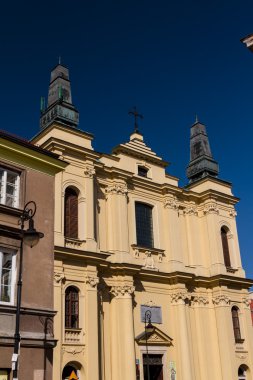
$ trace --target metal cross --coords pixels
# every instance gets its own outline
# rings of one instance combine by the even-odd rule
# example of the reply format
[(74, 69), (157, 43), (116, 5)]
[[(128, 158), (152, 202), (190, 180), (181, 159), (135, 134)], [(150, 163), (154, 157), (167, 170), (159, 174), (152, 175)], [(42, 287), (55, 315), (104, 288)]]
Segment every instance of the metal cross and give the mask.
[(140, 117), (138, 118), (143, 119), (143, 115), (139, 114), (136, 107), (132, 107), (134, 108), (132, 110), (128, 112), (128, 114), (134, 116), (134, 131), (135, 133), (139, 133), (138, 125), (137, 122), (137, 118)]

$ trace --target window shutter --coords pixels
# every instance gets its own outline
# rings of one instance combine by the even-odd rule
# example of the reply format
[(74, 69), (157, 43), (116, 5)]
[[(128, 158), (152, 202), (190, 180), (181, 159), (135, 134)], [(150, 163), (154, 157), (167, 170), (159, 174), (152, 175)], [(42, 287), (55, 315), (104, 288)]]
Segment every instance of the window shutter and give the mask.
[(231, 267), (230, 257), (229, 253), (229, 249), (227, 235), (227, 231), (223, 228), (221, 228), (221, 235), (223, 251), (224, 261), (226, 267)]
[(69, 188), (67, 188), (65, 194), (65, 236), (71, 238), (73, 238), (77, 239), (78, 237), (78, 197), (76, 193), (73, 189)]

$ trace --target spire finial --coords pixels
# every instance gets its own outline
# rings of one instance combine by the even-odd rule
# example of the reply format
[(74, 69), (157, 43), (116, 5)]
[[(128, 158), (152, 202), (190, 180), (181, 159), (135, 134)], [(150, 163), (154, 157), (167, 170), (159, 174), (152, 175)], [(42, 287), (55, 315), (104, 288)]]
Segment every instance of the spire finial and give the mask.
[(195, 122), (196, 123), (200, 122), (199, 121), (198, 116), (196, 113)]
[(134, 116), (134, 132), (136, 133), (140, 133), (139, 130), (137, 122), (137, 118), (143, 119), (143, 115), (139, 114), (137, 110), (136, 106), (134, 106), (131, 111), (128, 112), (128, 114)]
[(61, 65), (61, 56), (59, 56), (58, 59), (58, 64)]

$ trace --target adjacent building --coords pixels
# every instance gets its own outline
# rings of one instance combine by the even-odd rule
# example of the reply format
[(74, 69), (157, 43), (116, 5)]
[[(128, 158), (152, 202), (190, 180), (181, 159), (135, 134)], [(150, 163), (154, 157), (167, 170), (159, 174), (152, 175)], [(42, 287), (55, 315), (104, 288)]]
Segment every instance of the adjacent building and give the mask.
[[(235, 206), (239, 199), (233, 195), (231, 183), (218, 178), (219, 168), (212, 155), (205, 125), (197, 121), (192, 125), (190, 146), (191, 158), (187, 170), (189, 186), (179, 187), (177, 178), (169, 174), (168, 163), (160, 157), (145, 143), (144, 136), (135, 128), (128, 141), (115, 147), (110, 155), (94, 151), (92, 145), (93, 135), (78, 128), (78, 112), (72, 101), (68, 68), (58, 64), (52, 71), (47, 106), (42, 107), (40, 130), (32, 140), (33, 144), (56, 154), (69, 165), (55, 176), (54, 278), (55, 337), (58, 341), (54, 354), (53, 379), (108, 380), (124, 380), (147, 379), (149, 370), (152, 379), (203, 380), (252, 379), (253, 363), (253, 340), (248, 289), (253, 283), (245, 277), (241, 262), (236, 223), (236, 213)], [(147, 310), (151, 312), (152, 330), (147, 334), (145, 330), (145, 318)]]
[[(56, 345), (56, 341), (53, 335), (53, 321), (55, 314), (53, 302), (53, 270), (54, 262), (53, 258), (54, 236), (54, 198), (55, 174), (61, 172), (67, 165), (54, 154), (37, 147), (26, 141), (0, 130), (0, 379), (5, 380), (12, 379), (12, 365), (14, 345), (14, 337), (17, 307), (17, 286), (20, 257), (21, 238), (20, 219), (25, 204), (30, 201), (36, 202), (37, 211), (34, 217), (34, 225), (37, 230), (44, 233), (44, 237), (35, 248), (31, 248), (24, 245), (23, 250), (23, 282), (20, 323), (21, 344), (20, 348), (19, 373), (19, 379), (52, 380), (53, 349)], [(28, 226), (26, 222), (25, 230)]]

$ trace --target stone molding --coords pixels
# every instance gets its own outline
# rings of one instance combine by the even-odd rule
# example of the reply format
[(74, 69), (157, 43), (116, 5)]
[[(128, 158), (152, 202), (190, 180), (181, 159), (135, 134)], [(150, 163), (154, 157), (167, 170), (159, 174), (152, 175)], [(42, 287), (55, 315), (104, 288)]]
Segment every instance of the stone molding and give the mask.
[(126, 195), (127, 195), (128, 191), (126, 184), (118, 183), (113, 183), (113, 184), (108, 186), (105, 190), (106, 193), (109, 194)]
[(213, 304), (216, 306), (222, 306), (226, 305), (225, 306), (230, 304), (230, 299), (225, 295), (220, 295), (213, 297)]
[(61, 283), (65, 280), (65, 276), (64, 273), (60, 272), (54, 272), (54, 281), (57, 283)]
[(198, 212), (196, 207), (192, 206), (190, 206), (186, 207), (183, 211), (184, 215), (188, 215), (191, 216), (193, 215), (198, 216)]
[(99, 282), (99, 278), (96, 276), (88, 276), (90, 275), (86, 276), (85, 280), (86, 284), (90, 285), (91, 288), (95, 289), (97, 286)]
[(164, 204), (164, 208), (167, 209), (173, 209), (177, 211), (179, 209), (179, 205), (174, 198), (165, 198), (163, 204)]
[(158, 306), (157, 303), (156, 303), (152, 300), (148, 300), (150, 301), (147, 301), (141, 304), (144, 306), (151, 307), (157, 307)]
[(87, 178), (93, 178), (93, 177), (95, 174), (95, 170), (93, 166), (88, 166), (88, 165), (84, 167), (84, 176)]
[(217, 204), (215, 203), (208, 203), (210, 204), (206, 204), (203, 211), (205, 215), (206, 214), (219, 214), (219, 210)]
[(114, 297), (119, 297), (130, 296), (134, 293), (135, 289), (135, 287), (131, 285), (116, 285), (111, 287), (110, 291)]
[(198, 295), (196, 295), (192, 297), (192, 304), (195, 305), (205, 306), (210, 303), (209, 302), (209, 301), (206, 297)]
[(180, 303), (185, 302), (185, 300), (189, 298), (188, 293), (183, 291), (180, 291), (176, 293), (172, 293), (171, 296), (171, 302), (175, 304)]

